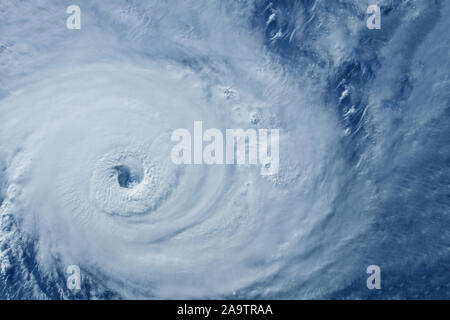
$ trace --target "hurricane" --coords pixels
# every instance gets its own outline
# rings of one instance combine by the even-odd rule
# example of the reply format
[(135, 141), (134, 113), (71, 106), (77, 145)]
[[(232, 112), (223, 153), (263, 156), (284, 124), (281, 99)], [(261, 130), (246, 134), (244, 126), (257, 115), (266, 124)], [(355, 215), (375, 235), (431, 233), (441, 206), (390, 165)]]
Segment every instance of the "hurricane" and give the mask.
[[(376, 1), (381, 9), (381, 29), (369, 29), (366, 23), (369, 0), (233, 1), (96, 1), (66, 2), (46, 0), (30, 1), (1, 1), (0, 7), (0, 299), (441, 299), (450, 298), (450, 124), (450, 39), (448, 35), (450, 2), (437, 0)], [(275, 174), (262, 175), (261, 164), (178, 164), (171, 161), (173, 131), (183, 127), (193, 132), (196, 120), (206, 128), (278, 129), (279, 135), (279, 168)], [(382, 277), (382, 290), (369, 290), (366, 284), (368, 265), (380, 266)], [(81, 288), (73, 291), (67, 284), (67, 267), (76, 265), (81, 269)], [(80, 28), (67, 28), (68, 5), (79, 5)]]

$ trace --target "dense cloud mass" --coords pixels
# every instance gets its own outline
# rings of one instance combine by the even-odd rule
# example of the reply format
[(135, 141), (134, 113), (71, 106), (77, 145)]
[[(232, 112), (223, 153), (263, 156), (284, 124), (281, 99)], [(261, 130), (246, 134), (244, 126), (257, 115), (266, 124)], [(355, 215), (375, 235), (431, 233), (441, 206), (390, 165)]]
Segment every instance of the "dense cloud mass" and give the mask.
[[(234, 1), (81, 1), (81, 30), (68, 30), (66, 24), (68, 2), (45, 0), (30, 1), (8, 0), (0, 2), (0, 299), (155, 298), (267, 298), (271, 299), (340, 298), (449, 298), (450, 231), (450, 85), (449, 2), (437, 0), (379, 0), (382, 18), (380, 31), (366, 28), (366, 10), (372, 0)], [(279, 173), (261, 176), (258, 165), (175, 165), (171, 160), (171, 133), (178, 128), (192, 129), (197, 119), (207, 128), (279, 129)], [(382, 290), (368, 290), (366, 267), (378, 264), (382, 273)], [(82, 275), (81, 291), (68, 289), (66, 267), (79, 265)]]

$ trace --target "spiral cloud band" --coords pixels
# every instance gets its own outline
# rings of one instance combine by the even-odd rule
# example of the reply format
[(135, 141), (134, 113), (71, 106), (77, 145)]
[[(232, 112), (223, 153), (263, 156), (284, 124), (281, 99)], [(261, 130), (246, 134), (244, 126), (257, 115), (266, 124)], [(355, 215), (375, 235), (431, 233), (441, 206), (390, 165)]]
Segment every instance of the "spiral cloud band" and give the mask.
[[(80, 28), (69, 28), (67, 5), (57, 1), (41, 0), (32, 2), (3, 1), (0, 5), (0, 298), (60, 299), (65, 298), (156, 298), (448, 298), (450, 278), (446, 269), (450, 260), (449, 211), (450, 142), (449, 109), (449, 23), (450, 3), (443, 1), (379, 1), (382, 8), (382, 29), (366, 27), (368, 1), (90, 1), (80, 3)], [(222, 162), (226, 163), (225, 130), (239, 128), (253, 132), (276, 128), (277, 144), (266, 142), (278, 158), (270, 158), (277, 171), (261, 174), (267, 161), (233, 163), (229, 165), (182, 164), (173, 162), (173, 131), (182, 128), (194, 133), (196, 122), (224, 133)], [(382, 268), (382, 290), (368, 290), (366, 268), (372, 264)], [(73, 291), (67, 284), (67, 266), (80, 266), (81, 288)]]

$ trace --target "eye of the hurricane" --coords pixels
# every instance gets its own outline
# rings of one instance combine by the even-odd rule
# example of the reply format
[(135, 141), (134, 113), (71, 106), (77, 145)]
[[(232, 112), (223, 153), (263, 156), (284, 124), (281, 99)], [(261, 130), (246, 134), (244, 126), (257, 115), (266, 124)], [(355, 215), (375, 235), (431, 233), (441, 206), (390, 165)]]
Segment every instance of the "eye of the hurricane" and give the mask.
[(141, 178), (139, 174), (136, 172), (132, 172), (130, 168), (128, 166), (124, 165), (120, 165), (118, 166), (113, 167), (115, 168), (113, 169), (117, 171), (117, 180), (119, 181), (119, 185), (123, 188), (131, 188), (140, 182), (141, 182)]
[(121, 188), (131, 189), (142, 181), (144, 175), (144, 171), (140, 163), (134, 159), (124, 159), (112, 167), (114, 175), (117, 175), (117, 181)]

